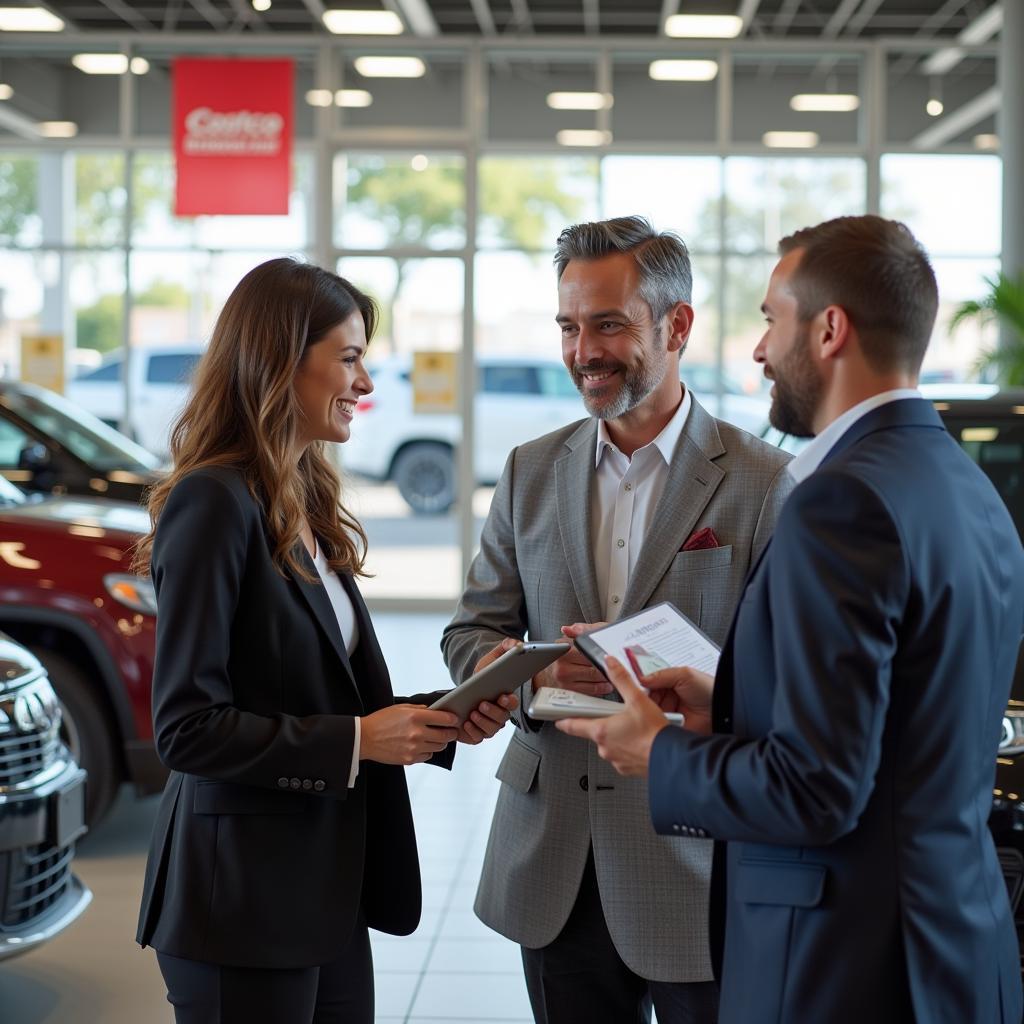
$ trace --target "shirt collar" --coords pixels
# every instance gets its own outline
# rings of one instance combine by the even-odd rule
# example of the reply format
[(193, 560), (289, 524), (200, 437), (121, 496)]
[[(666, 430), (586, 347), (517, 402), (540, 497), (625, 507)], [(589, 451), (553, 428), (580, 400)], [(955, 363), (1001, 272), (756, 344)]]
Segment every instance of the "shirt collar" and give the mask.
[[(684, 385), (682, 399), (675, 413), (657, 437), (644, 448), (655, 446), (662, 456), (666, 464), (670, 464), (676, 446), (680, 437), (692, 404), (690, 390)], [(595, 467), (599, 466), (603, 455), (607, 448), (618, 451), (608, 432), (606, 421), (599, 418), (595, 458)]]
[(873, 410), (891, 402), (911, 398), (922, 398), (920, 391), (912, 388), (890, 390), (874, 395), (852, 407), (834, 420), (804, 448), (800, 451), (787, 467), (790, 474), (797, 483), (802, 482), (816, 470), (841, 437), (860, 419)]

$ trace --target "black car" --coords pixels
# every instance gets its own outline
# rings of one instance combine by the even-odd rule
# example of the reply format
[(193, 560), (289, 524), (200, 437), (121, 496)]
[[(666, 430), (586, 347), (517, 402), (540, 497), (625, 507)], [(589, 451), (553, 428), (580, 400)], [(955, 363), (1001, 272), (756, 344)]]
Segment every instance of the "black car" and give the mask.
[(71, 871), (75, 842), (85, 831), (85, 772), (78, 767), (60, 740), (60, 705), (40, 662), (27, 650), (0, 633), (0, 959), (19, 954), (54, 937), (77, 918), (91, 902), (91, 894)]
[[(1020, 535), (1024, 540), (1024, 390), (1001, 390), (993, 385), (923, 385), (921, 391), (933, 403), (948, 430), (994, 484), (1006, 504)], [(993, 806), (989, 821), (1008, 888), (1018, 933), (1024, 951), (1024, 764), (1024, 652), (1022, 648), (1007, 709), (997, 759)], [(796, 452), (808, 442), (768, 429), (764, 433), (764, 438), (790, 452)]]
[(147, 487), (158, 479), (160, 462), (156, 457), (91, 414), (51, 391), (28, 383), (0, 381), (0, 473), (25, 491), (110, 498), (140, 504)]

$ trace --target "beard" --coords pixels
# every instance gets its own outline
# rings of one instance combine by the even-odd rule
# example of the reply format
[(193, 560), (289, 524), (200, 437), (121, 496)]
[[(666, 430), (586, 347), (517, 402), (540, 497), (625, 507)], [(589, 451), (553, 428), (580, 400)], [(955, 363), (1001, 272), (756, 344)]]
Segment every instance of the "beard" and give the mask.
[(800, 330), (789, 350), (774, 367), (768, 367), (774, 382), (774, 394), (769, 414), (769, 421), (773, 427), (785, 434), (803, 438), (814, 436), (813, 421), (821, 402), (824, 389), (824, 382), (811, 361), (809, 353), (810, 328), (806, 327)]
[[(659, 386), (664, 378), (667, 360), (667, 353), (656, 350), (639, 356), (630, 367), (618, 361), (600, 360), (581, 365), (575, 363), (570, 371), (574, 383), (580, 392), (588, 413), (600, 419), (614, 420), (633, 410)], [(599, 388), (585, 388), (584, 373), (616, 372), (616, 376)]]

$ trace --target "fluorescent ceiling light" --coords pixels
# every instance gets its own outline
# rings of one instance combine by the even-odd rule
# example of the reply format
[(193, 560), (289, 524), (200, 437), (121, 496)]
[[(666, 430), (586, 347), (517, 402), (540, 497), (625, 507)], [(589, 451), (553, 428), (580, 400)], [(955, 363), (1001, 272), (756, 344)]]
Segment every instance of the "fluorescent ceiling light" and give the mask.
[(333, 105), (334, 97), (330, 89), (311, 89), (306, 92), (305, 99), (308, 105), (316, 107), (328, 107)]
[(610, 132), (597, 130), (583, 130), (565, 129), (557, 132), (556, 138), (558, 143), (565, 146), (585, 146), (590, 147), (606, 145), (612, 141), (612, 136)]
[(691, 82), (710, 81), (716, 77), (718, 70), (717, 62), (713, 60), (689, 60), (661, 59), (650, 62), (649, 74), (652, 79), (658, 81), (687, 81)]
[(129, 65), (131, 73), (137, 75), (147, 74), (150, 69), (150, 65), (148, 60), (142, 57), (132, 57)]
[(117, 75), (127, 73), (129, 66), (129, 60), (126, 55), (118, 53), (81, 53), (73, 56), (71, 61), (74, 66), (84, 73), (94, 75)]
[(819, 137), (817, 133), (804, 131), (770, 131), (763, 134), (762, 141), (765, 146), (772, 148), (813, 148), (818, 145)]
[(842, 94), (836, 93), (814, 94), (808, 93), (794, 95), (790, 101), (790, 106), (794, 111), (805, 112), (847, 112), (857, 110), (860, 105), (860, 97), (854, 94)]
[(259, 12), (263, 12), (269, 9), (272, 5), (272, 0), (252, 0), (252, 5), (253, 9)]
[(677, 38), (735, 38), (743, 31), (743, 19), (735, 15), (687, 15), (675, 14), (665, 20), (665, 34)]
[(338, 89), (334, 95), (334, 102), (337, 107), (362, 108), (368, 107), (372, 104), (373, 100), (372, 94), (366, 90), (358, 89)]
[(49, 11), (39, 7), (23, 8), (0, 7), (0, 31), (50, 32), (63, 30), (66, 26), (63, 20)]
[(326, 10), (321, 17), (326, 29), (335, 34), (364, 35), (396, 35), (403, 33), (404, 27), (398, 15), (391, 11), (377, 10)]
[(37, 123), (37, 129), (42, 137), (49, 138), (72, 138), (78, 133), (78, 127), (76, 123), (71, 121), (46, 121)]
[(974, 136), (972, 141), (976, 149), (983, 150), (997, 150), (999, 147), (999, 139), (998, 135), (991, 133), (982, 133)]
[(611, 94), (597, 92), (575, 91), (565, 91), (561, 92), (552, 92), (547, 95), (547, 105), (551, 108), (557, 110), (601, 110), (610, 108), (614, 102)]
[(13, 87), (6, 83), (0, 83), (0, 101), (3, 101), (11, 99), (14, 93)]
[(399, 78), (419, 78), (425, 74), (425, 64), (420, 58), (405, 56), (363, 56), (355, 59), (354, 64), (356, 71), (364, 77)]

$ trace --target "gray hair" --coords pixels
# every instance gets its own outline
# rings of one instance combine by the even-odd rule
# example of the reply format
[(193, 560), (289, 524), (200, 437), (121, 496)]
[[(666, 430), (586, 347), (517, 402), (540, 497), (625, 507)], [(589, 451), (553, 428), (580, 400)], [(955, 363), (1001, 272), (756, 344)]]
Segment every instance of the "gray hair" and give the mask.
[(691, 303), (692, 273), (688, 250), (682, 239), (673, 232), (656, 232), (648, 220), (639, 216), (627, 216), (606, 220), (573, 225), (564, 229), (558, 237), (554, 262), (559, 281), (570, 259), (595, 260), (618, 252), (631, 254), (638, 268), (640, 278), (639, 295), (648, 304), (655, 320), (660, 320), (678, 302)]

